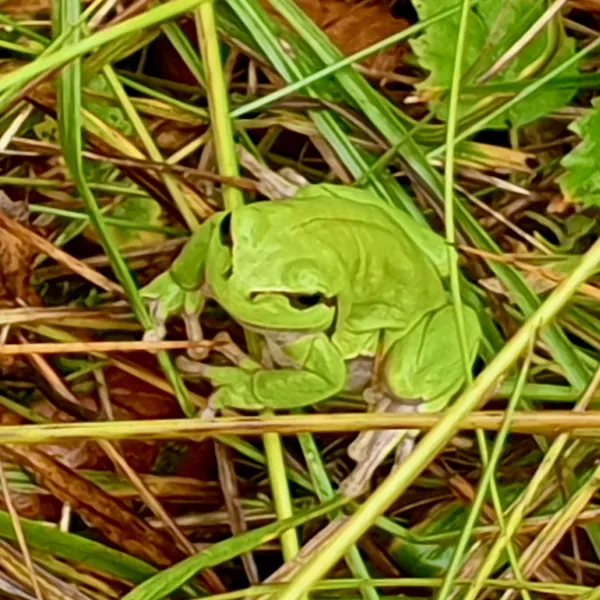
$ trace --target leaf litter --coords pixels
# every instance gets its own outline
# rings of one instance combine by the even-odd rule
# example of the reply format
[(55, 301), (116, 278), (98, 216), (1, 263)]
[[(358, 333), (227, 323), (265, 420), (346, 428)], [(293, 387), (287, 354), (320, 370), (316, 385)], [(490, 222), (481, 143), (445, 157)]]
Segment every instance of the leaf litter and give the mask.
[[(45, 575), (52, 572), (83, 596), (120, 597), (145, 579), (158, 590), (192, 584), (179, 592), (190, 598), (207, 591), (242, 590), (254, 583), (289, 579), (299, 564), (281, 559), (283, 541), (270, 528), (278, 514), (262, 444), (257, 437), (144, 442), (122, 439), (116, 448), (173, 519), (176, 526), (198, 551), (190, 568), (166, 523), (146, 506), (134, 484), (92, 437), (95, 420), (165, 422), (182, 414), (170, 387), (151, 353), (96, 355), (3, 358), (0, 382), (2, 424), (81, 422), (91, 426), (89, 440), (48, 445), (2, 445), (12, 497), (19, 515), (43, 524), (50, 542), (23, 520), (34, 563)], [(498, 117), (458, 150), (457, 184), (473, 215), (502, 251), (492, 257), (467, 230), (463, 231), (462, 266), (490, 321), (489, 355), (495, 354), (526, 318), (518, 306), (523, 293), (492, 273), (491, 262), (502, 262), (517, 271), (541, 300), (570, 274), (598, 235), (598, 104), (587, 78), (596, 76), (597, 58), (592, 57)], [(205, 89), (187, 65), (201, 64), (193, 18), (175, 20), (169, 34), (157, 29), (84, 57), (86, 152), (83, 165), (117, 245), (140, 286), (168, 267), (185, 237), (185, 223), (173, 200), (176, 190), (161, 177), (166, 172), (182, 186), (199, 220), (221, 207), (221, 184), (192, 185), (182, 169), (218, 171), (208, 120), (197, 111), (207, 109)], [(59, 146), (55, 84), (50, 78), (31, 89), (0, 125), (0, 252), (0, 306), (2, 343), (139, 340), (139, 331), (96, 233), (82, 216), (84, 208), (67, 175)], [(311, 181), (351, 180), (356, 166), (343, 146), (347, 142), (369, 163), (381, 158), (373, 170), (386, 186), (388, 197), (399, 199), (399, 184), (430, 223), (441, 232), (440, 205), (394, 152), (384, 153), (383, 134), (332, 76), (314, 85), (312, 98), (305, 89), (236, 121), (237, 136), (270, 169), (290, 168)], [(446, 449), (359, 543), (360, 562), (336, 565), (329, 578), (354, 578), (355, 595), (375, 600), (384, 592), (411, 593), (417, 580), (425, 598), (435, 594), (420, 578), (444, 575), (485, 467), (469, 434)], [(471, 8), (459, 111), (459, 131), (582, 49), (600, 27), (595, 2), (573, 1), (494, 76), (485, 75), (544, 13), (546, 3), (480, 1)], [(593, 500), (573, 513), (568, 502), (591, 474), (598, 447), (572, 445), (560, 458), (560, 471), (550, 475), (514, 539), (516, 552), (547, 538), (535, 538), (551, 519), (561, 515), (573, 525), (550, 542), (552, 550), (535, 571), (525, 563), (530, 589), (554, 597), (582, 594), (597, 586), (598, 511)], [(458, 20), (456, 12), (412, 38), (364, 59), (358, 68), (395, 107), (426, 154), (443, 142)], [(344, 55), (353, 54), (453, 6), (452, 2), (425, 0), (403, 1), (297, 0), (297, 5)], [(218, 23), (231, 104), (236, 107), (281, 87), (288, 74), (258, 28), (249, 28), (233, 0), (218, 7)], [(327, 484), (334, 489), (350, 468), (345, 449), (352, 438), (322, 434), (313, 439), (328, 484), (316, 479), (305, 438), (282, 437), (293, 509), (297, 514), (323, 506)], [(8, 2), (1, 4), (4, 73), (26, 65), (36, 34), (49, 36), (50, 2)], [(577, 396), (552, 345), (539, 341), (528, 382), (532, 391), (520, 408), (570, 409)], [(506, 515), (544, 459), (545, 441), (531, 436), (511, 434), (495, 476)], [(597, 363), (600, 351), (596, 276), (590, 279), (559, 319), (569, 348), (588, 366)], [(261, 0), (269, 25), (297, 64), (316, 71), (322, 63), (269, 1)], [(473, 578), (480, 570), (499, 527), (491, 501), (485, 507), (460, 575)], [(297, 528), (303, 548), (298, 560), (315, 551), (340, 522), (319, 517)], [(208, 304), (202, 318), (209, 339), (225, 330), (242, 346), (244, 334), (219, 306)], [(135, 106), (166, 163), (161, 172), (133, 161), (151, 159), (127, 114)], [(104, 27), (150, 6), (108, 1), (98, 22)], [(20, 320), (15, 312), (27, 309), (86, 312), (90, 318)], [(315, 420), (339, 411), (365, 411), (354, 399), (339, 399), (314, 408)], [(100, 70), (114, 68), (132, 104), (124, 106)], [(114, 585), (111, 592), (75, 574), (76, 568)], [(14, 529), (0, 510), (0, 537), (13, 541)], [(198, 407), (211, 389), (200, 383), (189, 388)], [(258, 200), (261, 184), (245, 179), (247, 197)], [(511, 577), (511, 566), (504, 557), (496, 567), (499, 579)], [(319, 118), (327, 113), (340, 128), (336, 138)], [(170, 324), (169, 339), (184, 339), (183, 323)], [(508, 392), (501, 390), (488, 406), (503, 410)], [(377, 575), (391, 578), (384, 587), (364, 584)], [(31, 582), (14, 574), (12, 585), (26, 590)], [(71, 538), (66, 550), (58, 542), (66, 527)], [(24, 106), (32, 107), (24, 121), (14, 120)], [(120, 327), (116, 314), (124, 315), (131, 328)], [(131, 594), (153, 597), (143, 586)], [(387, 464), (377, 473), (377, 484), (389, 470)], [(109, 552), (114, 559), (94, 568)], [(23, 561), (14, 546), (11, 560)], [(78, 548), (90, 541), (89, 555)]]

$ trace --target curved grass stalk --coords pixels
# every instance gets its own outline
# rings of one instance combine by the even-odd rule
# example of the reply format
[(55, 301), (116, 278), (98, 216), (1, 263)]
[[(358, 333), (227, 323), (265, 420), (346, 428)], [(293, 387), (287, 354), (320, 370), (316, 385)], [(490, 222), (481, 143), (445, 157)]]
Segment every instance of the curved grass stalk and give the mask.
[[(80, 195), (85, 204), (90, 220), (98, 234), (116, 275), (127, 295), (133, 310), (144, 329), (149, 330), (155, 326), (141, 298), (135, 283), (107, 227), (93, 193), (87, 184), (83, 169), (82, 154), (82, 114), (81, 97), (82, 79), (81, 58), (76, 58), (63, 69), (58, 78), (58, 118), (60, 135), (66, 163)], [(160, 351), (157, 356), (160, 364), (174, 390), (179, 403), (186, 414), (194, 414), (194, 409), (189, 400), (187, 390), (165, 351)], [(54, 17), (55, 27), (59, 33), (70, 29), (80, 18), (80, 3), (76, 0), (61, 0), (56, 3)], [(80, 45), (81, 27), (76, 27), (72, 34), (71, 43), (57, 52), (69, 55), (69, 50)]]
[[(448, 244), (448, 261), (450, 285), (460, 344), (461, 357), (466, 383), (472, 383), (472, 371), (468, 355), (461, 288), (461, 281), (457, 255), (454, 250), (456, 245), (454, 180), (455, 168), (455, 141), (458, 125), (458, 113), (464, 52), (468, 30), (468, 21), (471, 4), (470, 0), (463, 0), (459, 23), (449, 101), (446, 142), (447, 150), (444, 165), (444, 218), (446, 239)], [(452, 592), (453, 582), (459, 571), (463, 554), (489, 489), (500, 526), (504, 526), (500, 496), (493, 474), (502, 449), (502, 444), (507, 432), (509, 421), (505, 421), (506, 426), (497, 437), (491, 459), (488, 455), (487, 442), (483, 431), (478, 428), (476, 435), (484, 469), (484, 475), (459, 542), (439, 596), (440, 600), (447, 600)], [(521, 582), (518, 559), (511, 543), (507, 548), (510, 561), (517, 577)], [(508, 418), (511, 409), (520, 396), (516, 393), (525, 383), (524, 379), (519, 381), (506, 414)], [(523, 590), (524, 600), (530, 600), (529, 591)]]
[[(543, 460), (526, 489), (512, 506), (505, 530), (499, 536), (487, 554), (485, 562), (480, 566), (477, 576), (466, 591), (465, 600), (473, 600), (477, 597), (485, 579), (496, 566), (503, 550), (515, 534), (525, 515), (525, 512), (539, 492), (541, 485), (554, 468), (556, 462), (569, 441), (569, 433), (563, 433), (556, 438), (546, 453)], [(585, 410), (589, 404), (600, 382), (600, 369), (598, 369), (595, 376), (587, 390), (574, 410), (579, 411)], [(579, 496), (584, 487), (577, 491), (571, 500)], [(600, 241), (595, 244), (600, 246)]]
[[(28, 64), (14, 71), (3, 76), (0, 81), (0, 93), (5, 92), (10, 89), (25, 85), (37, 76), (61, 66), (103, 45), (114, 41), (123, 36), (141, 29), (152, 26), (172, 18), (211, 0), (172, 0), (174, 1), (153, 8), (137, 16), (84, 38), (76, 36), (71, 44), (62, 47), (54, 52), (42, 56)], [(2, 101), (7, 100), (3, 96)]]

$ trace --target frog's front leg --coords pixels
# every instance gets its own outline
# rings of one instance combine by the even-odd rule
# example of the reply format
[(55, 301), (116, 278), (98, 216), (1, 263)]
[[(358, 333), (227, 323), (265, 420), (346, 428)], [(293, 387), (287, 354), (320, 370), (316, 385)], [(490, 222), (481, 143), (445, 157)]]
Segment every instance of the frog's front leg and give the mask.
[[(148, 305), (155, 325), (154, 329), (146, 332), (144, 340), (163, 340), (166, 333), (166, 321), (172, 316), (182, 316), (189, 340), (200, 341), (204, 338), (199, 319), (207, 297), (207, 290), (203, 286), (205, 268), (210, 240), (221, 215), (215, 215), (203, 223), (199, 229), (187, 243), (168, 271), (158, 276), (141, 290), (141, 296)], [(198, 360), (206, 357), (206, 350), (190, 349), (187, 354)]]
[(284, 346), (283, 350), (297, 368), (264, 369), (254, 362), (254, 368), (222, 367), (196, 363), (195, 374), (207, 379), (217, 388), (210, 397), (210, 405), (213, 409), (226, 408), (255, 411), (266, 408), (279, 409), (289, 409), (311, 405), (331, 397), (343, 389), (346, 376), (346, 367), (342, 356), (324, 333), (306, 335)]

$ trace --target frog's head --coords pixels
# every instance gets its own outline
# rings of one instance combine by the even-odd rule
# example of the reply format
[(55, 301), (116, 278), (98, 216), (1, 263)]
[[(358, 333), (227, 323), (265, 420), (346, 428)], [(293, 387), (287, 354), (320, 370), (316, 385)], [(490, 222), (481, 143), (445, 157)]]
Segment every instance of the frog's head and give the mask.
[[(219, 234), (212, 237), (206, 276), (216, 299), (233, 317), (245, 324), (259, 328), (297, 330), (327, 330), (333, 323), (336, 311), (335, 302), (343, 277), (338, 268), (333, 249), (312, 236), (303, 234), (302, 227), (296, 228), (294, 224), (294, 211), (290, 211), (286, 220), (285, 202), (271, 206), (271, 210), (256, 209), (251, 205), (236, 210), (234, 214), (225, 212), (218, 223)], [(276, 219), (273, 212), (280, 213)]]

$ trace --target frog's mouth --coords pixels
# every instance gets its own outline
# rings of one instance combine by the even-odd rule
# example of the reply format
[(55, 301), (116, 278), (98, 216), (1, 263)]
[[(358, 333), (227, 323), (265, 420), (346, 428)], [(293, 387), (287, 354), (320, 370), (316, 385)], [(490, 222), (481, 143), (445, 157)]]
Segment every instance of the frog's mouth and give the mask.
[(285, 292), (274, 291), (254, 292), (248, 297), (235, 294), (232, 289), (228, 287), (225, 297), (221, 297), (225, 309), (245, 324), (263, 328), (293, 330), (302, 330), (325, 331), (330, 328), (335, 318), (336, 310), (335, 298), (328, 298), (320, 293), (310, 294), (293, 294)]

